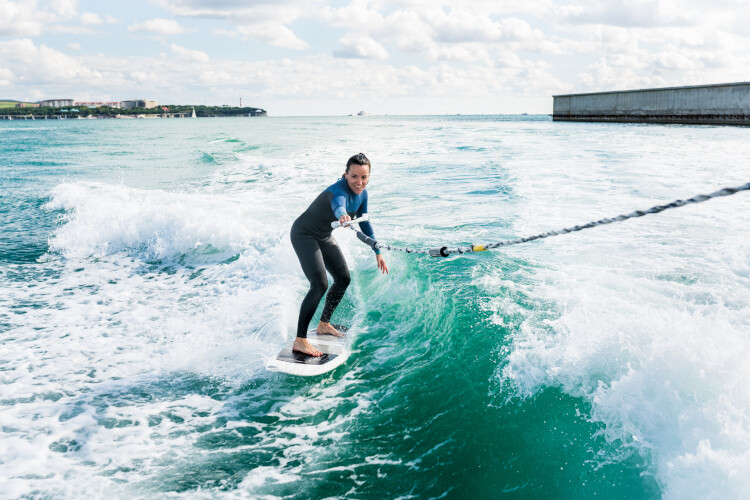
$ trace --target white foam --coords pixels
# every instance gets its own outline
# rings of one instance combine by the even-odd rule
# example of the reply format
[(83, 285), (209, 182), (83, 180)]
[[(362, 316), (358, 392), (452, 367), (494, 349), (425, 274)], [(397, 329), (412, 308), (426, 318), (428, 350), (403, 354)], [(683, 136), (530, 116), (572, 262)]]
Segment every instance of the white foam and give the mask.
[(255, 255), (269, 247), (275, 238), (264, 222), (251, 216), (253, 207), (225, 197), (139, 189), (96, 183), (61, 184), (52, 190), (51, 200), (46, 207), (51, 210), (64, 210), (64, 224), (50, 240), (50, 251), (60, 253), (68, 258), (99, 257), (122, 252), (152, 260), (183, 260), (187, 257), (190, 263), (216, 262), (241, 252), (255, 251)]
[[(750, 198), (738, 194), (731, 199), (724, 199), (579, 233), (554, 238), (522, 248), (508, 248), (505, 255), (532, 262), (511, 292), (539, 305), (533, 310), (514, 309), (504, 312), (507, 302), (500, 294), (490, 305), (498, 323), (516, 327), (507, 361), (497, 375), (525, 398), (551, 385), (591, 403), (593, 419), (604, 424), (603, 435), (621, 448), (649, 456), (666, 498), (746, 498), (750, 493), (750, 396), (747, 386), (750, 375), (750, 279), (750, 242), (747, 232), (736, 230), (749, 224)], [(534, 173), (520, 168), (515, 174), (530, 179), (519, 183), (526, 205), (517, 220), (518, 233), (531, 234), (584, 222), (731, 185), (742, 184), (739, 169), (722, 173), (722, 185), (716, 185), (716, 173), (696, 162), (653, 168), (643, 155), (621, 171), (610, 170), (608, 162), (568, 157), (549, 164), (534, 162)], [(499, 271), (482, 282), (491, 289), (506, 285), (509, 278)], [(642, 160), (642, 178), (633, 182)], [(638, 143), (627, 150), (638, 155)], [(582, 161), (589, 166), (584, 169), (573, 167)], [(607, 186), (597, 193), (603, 181)]]

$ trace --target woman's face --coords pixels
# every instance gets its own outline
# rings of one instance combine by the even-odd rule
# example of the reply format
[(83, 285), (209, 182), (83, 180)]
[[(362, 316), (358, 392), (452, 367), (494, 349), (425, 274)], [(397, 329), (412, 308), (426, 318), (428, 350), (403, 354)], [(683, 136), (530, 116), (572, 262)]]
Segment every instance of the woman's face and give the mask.
[(361, 194), (364, 190), (369, 180), (370, 172), (370, 167), (367, 165), (359, 165), (353, 164), (349, 166), (349, 171), (344, 174), (349, 187), (355, 194)]

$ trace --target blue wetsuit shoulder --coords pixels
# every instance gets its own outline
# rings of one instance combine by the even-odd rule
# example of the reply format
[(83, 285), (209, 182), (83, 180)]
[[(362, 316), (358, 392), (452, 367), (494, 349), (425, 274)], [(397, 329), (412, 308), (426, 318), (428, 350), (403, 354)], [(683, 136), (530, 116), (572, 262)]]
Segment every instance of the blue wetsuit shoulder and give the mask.
[[(337, 182), (327, 188), (325, 191), (331, 193), (330, 205), (336, 219), (338, 219), (343, 215), (348, 214), (351, 216), (358, 217), (367, 212), (368, 195), (366, 189), (360, 194), (355, 194), (349, 187), (345, 178), (340, 178)], [(363, 222), (359, 224), (362, 232), (371, 238), (376, 239), (370, 222)], [(375, 249), (376, 254), (380, 253), (380, 249)]]
[(330, 192), (332, 196), (330, 201), (330, 205), (334, 215), (337, 219), (348, 213), (356, 213), (360, 207), (363, 198), (366, 198), (366, 191), (359, 195), (352, 192), (344, 178), (341, 178), (335, 183), (328, 187), (325, 191)]

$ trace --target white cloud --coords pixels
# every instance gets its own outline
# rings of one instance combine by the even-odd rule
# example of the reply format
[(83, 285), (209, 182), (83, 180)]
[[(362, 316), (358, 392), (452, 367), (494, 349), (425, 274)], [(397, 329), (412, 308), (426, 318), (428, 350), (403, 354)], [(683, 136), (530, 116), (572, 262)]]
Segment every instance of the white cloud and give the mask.
[[(145, 57), (82, 54), (78, 36), (56, 42), (66, 48), (66, 55), (29, 38), (48, 33), (84, 33), (88, 36), (122, 36), (105, 25), (118, 21), (107, 13), (106, 3), (97, 4), (96, 13), (82, 12), (75, 0), (0, 1), (0, 36), (22, 38), (5, 42), (0, 56), (2, 91), (67, 95), (73, 92), (106, 93), (120, 99), (143, 95), (164, 96), (177, 102), (204, 95), (258, 97), (257, 104), (289, 111), (291, 103), (335, 109), (339, 99), (347, 103), (363, 100), (401, 111), (418, 106), (429, 110), (429, 98), (455, 106), (467, 105), (490, 106), (499, 96), (512, 94), (547, 103), (550, 93), (739, 80), (747, 80), (750, 49), (748, 0), (714, 0), (709, 6), (700, 0), (629, 0), (608, 4), (595, 0), (537, 1), (497, 0), (312, 0), (153, 0), (170, 15), (188, 17), (202, 31), (188, 30), (174, 19), (153, 19), (129, 26), (128, 31), (164, 35), (190, 33), (180, 45), (153, 42)], [(211, 39), (212, 59), (205, 51), (206, 38), (218, 35), (299, 51), (286, 53), (287, 59), (272, 60), (278, 52), (252, 43), (243, 53), (232, 40)], [(234, 60), (216, 59), (223, 52), (213, 45), (234, 44), (225, 53), (240, 54)], [(9, 46), (29, 57), (30, 64), (12, 53)], [(95, 38), (86, 38), (85, 46), (90, 49)]]
[(306, 12), (311, 12), (319, 1), (315, 0), (254, 0), (250, 1), (242, 0), (224, 0), (220, 2), (213, 0), (155, 0), (156, 3), (176, 15), (186, 17), (192, 17), (212, 19), (224, 19), (241, 24), (273, 22), (284, 24), (288, 24), (299, 18)]
[(522, 64), (521, 60), (515, 52), (507, 50), (504, 50), (499, 52), (496, 56), (495, 63), (498, 67), (503, 68), (520, 68)]
[(133, 32), (139, 32), (156, 34), (161, 35), (175, 35), (184, 33), (188, 31), (187, 29), (183, 27), (176, 21), (172, 19), (154, 18), (156, 19), (151, 19), (139, 24), (139, 22), (128, 27), (128, 31)]
[(254, 40), (274, 46), (298, 50), (308, 49), (308, 44), (296, 36), (288, 25), (314, 10), (317, 1), (287, 0), (256, 0), (251, 2), (236, 0), (226, 0), (217, 5), (216, 1), (206, 0), (155, 0), (160, 5), (178, 16), (212, 19), (222, 19), (235, 26), (235, 30), (216, 29), (217, 34), (238, 38), (244, 40)]
[(148, 85), (159, 82), (161, 78), (158, 73), (142, 70), (137, 70), (129, 72), (128, 77), (135, 82)]
[(418, 13), (409, 11), (396, 11), (383, 19), (381, 23), (375, 23), (369, 28), (374, 39), (394, 44), (399, 50), (409, 53), (426, 53), (435, 48), (434, 31), (429, 25)]
[(465, 43), (458, 45), (442, 45), (431, 48), (426, 55), (428, 59), (436, 61), (456, 62), (471, 63), (492, 64), (490, 54), (483, 44), (473, 44)]
[(0, 42), (0, 60), (4, 60), (5, 67), (17, 75), (14, 82), (23, 85), (34, 85), (39, 83), (56, 82), (73, 86), (80, 85), (96, 85), (103, 77), (102, 73), (83, 64), (78, 60), (42, 44), (37, 47), (31, 39), (18, 39)]
[(11, 86), (11, 81), (15, 79), (14, 73), (8, 69), (4, 68), (0, 68), (0, 86)]
[(90, 12), (78, 13), (78, 2), (74, 0), (20, 1), (0, 0), (0, 36), (11, 36), (30, 37), (37, 36), (47, 33), (91, 33), (85, 26), (91, 26), (116, 23), (117, 21), (113, 16), (107, 15), (103, 18), (98, 14)]
[(387, 47), (392, 45), (404, 53), (419, 54), (431, 60), (478, 62), (486, 60), (491, 49), (512, 46), (514, 50), (547, 53), (561, 53), (561, 48), (546, 37), (541, 30), (532, 28), (527, 21), (514, 17), (504, 17), (494, 21), (485, 10), (476, 9), (474, 3), (464, 4), (453, 2), (448, 6), (443, 2), (416, 2), (417, 6), (395, 10), (384, 15), (365, 0), (355, 0), (340, 8), (325, 7), (318, 16), (324, 22), (335, 27), (356, 27), (376, 42)]
[(657, 47), (648, 49), (637, 46), (628, 52), (606, 52), (577, 76), (576, 91), (597, 90), (619, 90), (633, 88), (650, 88), (664, 86), (674, 86), (741, 81), (747, 80), (747, 72), (745, 68), (750, 67), (750, 53), (747, 42), (735, 46), (734, 54), (724, 50), (707, 50), (700, 46), (693, 47), (683, 44), (666, 42)]
[(344, 48), (333, 52), (336, 57), (349, 58), (356, 58), (376, 60), (383, 60), (388, 58), (388, 52), (377, 42), (368, 36), (355, 33), (349, 33), (339, 40)]
[(239, 26), (234, 30), (227, 30), (219, 29), (215, 30), (215, 34), (239, 39), (244, 41), (253, 40), (279, 47), (300, 50), (308, 49), (308, 44), (296, 37), (290, 29), (282, 25), (270, 23), (255, 25)]
[(303, 50), (307, 48), (308, 44), (296, 36), (291, 29), (281, 24), (275, 23), (264, 23), (262, 24), (243, 26), (238, 27), (238, 30), (244, 37), (267, 43), (274, 46), (299, 50)]
[(539, 30), (532, 29), (528, 22), (515, 17), (504, 18), (500, 24), (502, 28), (502, 39), (512, 41), (521, 41), (538, 40), (543, 38), (543, 33)]
[(320, 19), (331, 26), (350, 30), (355, 28), (381, 42), (386, 41), (395, 45), (401, 50), (407, 52), (422, 52), (427, 51), (434, 46), (433, 38), (434, 34), (417, 12), (398, 10), (385, 17), (378, 11), (370, 7), (366, 0), (354, 0), (346, 6), (339, 8), (325, 7), (319, 14)]
[(178, 57), (184, 60), (196, 62), (209, 62), (209, 56), (205, 52), (197, 50), (192, 50), (179, 46), (175, 44), (171, 44), (170, 47), (174, 54)]
[(577, 4), (564, 6), (559, 9), (560, 20), (574, 24), (601, 24), (628, 27), (652, 27), (682, 25), (692, 24), (689, 19), (689, 15), (678, 5), (674, 4), (667, 0), (626, 0), (608, 3), (595, 0), (580, 0)]
[[(345, 59), (322, 55), (253, 62), (237, 60), (210, 60), (205, 54), (175, 45), (169, 46), (176, 57), (115, 57), (103, 55), (71, 57), (25, 39), (0, 43), (0, 56), (4, 61), (10, 54), (8, 69), (0, 76), (10, 84), (3, 88), (21, 97), (39, 92), (45, 96), (70, 96), (89, 95), (91, 100), (100, 100), (104, 94), (115, 99), (142, 97), (156, 98), (165, 104), (195, 102), (195, 95), (210, 95), (214, 98), (233, 103), (237, 96), (245, 96), (245, 102), (272, 110), (272, 114), (288, 114), (318, 112), (332, 113), (362, 109), (394, 113), (413, 111), (408, 107), (410, 100), (427, 107), (431, 98), (454, 105), (462, 99), (476, 100), (478, 109), (499, 111), (492, 103), (509, 88), (535, 88), (550, 80), (544, 69), (520, 60), (516, 68), (495, 68), (479, 64), (459, 68), (447, 63), (425, 68), (412, 66), (398, 67), (375, 60)], [(315, 106), (303, 108), (293, 107), (302, 100), (314, 102)], [(532, 75), (536, 83), (524, 80), (524, 74), (531, 75), (534, 69), (539, 70)], [(373, 102), (368, 106), (359, 106), (358, 102)], [(124, 74), (122, 68), (137, 68)]]
[(655, 54), (650, 58), (650, 62), (654, 69), (663, 70), (696, 70), (703, 69), (703, 62), (698, 58), (694, 58), (695, 54), (685, 51), (680, 50), (675, 46), (670, 44), (662, 48), (659, 53)]
[(618, 66), (609, 64), (607, 60), (603, 58), (586, 68), (586, 71), (578, 75), (577, 82), (575, 87), (577, 92), (588, 91), (617, 90), (645, 88), (659, 86), (657, 80), (648, 76), (642, 71), (640, 71), (638, 66), (643, 67), (643, 63), (637, 63), (633, 66), (627, 67)]
[(352, 29), (356, 28), (361, 29), (368, 29), (372, 27), (380, 25), (383, 21), (383, 16), (378, 10), (370, 7), (370, 3), (366, 0), (352, 0), (348, 5), (338, 8), (333, 8), (329, 6), (325, 6), (318, 14), (319, 17), (329, 23), (330, 25)]
[(441, 8), (426, 11), (424, 18), (434, 31), (436, 41), (449, 43), (472, 42), (491, 42), (498, 41), (502, 38), (503, 30), (500, 23), (493, 21), (487, 16), (462, 8), (453, 8), (447, 13)]
[(38, 9), (35, 2), (15, 2), (7, 0), (0, 0), (0, 36), (34, 36), (39, 35), (43, 32), (45, 25), (57, 22), (63, 19), (61, 15), (55, 11), (48, 11)]
[(77, 16), (78, 4), (78, 0), (50, 0), (47, 2), (43, 2), (50, 6), (52, 10), (58, 14), (65, 19), (71, 19)]
[(104, 23), (104, 21), (98, 14), (89, 12), (83, 12), (81, 15), (81, 23), (85, 25), (99, 25)]

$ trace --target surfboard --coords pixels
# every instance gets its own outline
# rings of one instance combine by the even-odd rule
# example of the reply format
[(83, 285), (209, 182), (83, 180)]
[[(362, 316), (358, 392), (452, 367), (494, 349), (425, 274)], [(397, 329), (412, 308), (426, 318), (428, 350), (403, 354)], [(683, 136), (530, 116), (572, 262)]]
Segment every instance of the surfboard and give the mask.
[[(300, 376), (314, 376), (326, 373), (343, 364), (347, 359), (350, 353), (345, 338), (337, 337), (330, 335), (318, 335), (315, 328), (308, 330), (308, 341), (324, 354), (318, 357), (298, 352), (292, 350), (293, 341), (286, 345), (266, 366), (267, 370)], [(343, 333), (348, 331), (347, 326), (333, 325), (339, 331)]]

